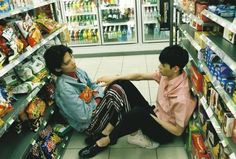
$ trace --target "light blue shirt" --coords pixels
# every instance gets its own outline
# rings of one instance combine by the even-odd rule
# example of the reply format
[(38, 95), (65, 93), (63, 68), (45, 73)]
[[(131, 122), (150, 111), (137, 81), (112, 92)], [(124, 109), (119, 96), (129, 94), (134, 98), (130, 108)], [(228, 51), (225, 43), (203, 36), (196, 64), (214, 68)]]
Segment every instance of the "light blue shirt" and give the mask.
[[(98, 85), (94, 82), (91, 81), (86, 72), (78, 68), (77, 67), (76, 74), (77, 76), (81, 82), (78, 82), (78, 80), (70, 76), (64, 74), (58, 77), (56, 81), (55, 101), (59, 108), (62, 115), (66, 118), (70, 125), (78, 131), (82, 131), (88, 127), (90, 123), (91, 119), (92, 113), (96, 106), (97, 105), (95, 99), (97, 97), (101, 97), (101, 99), (104, 95), (104, 90)], [(80, 93), (83, 91), (86, 86), (90, 87), (93, 91), (94, 90), (98, 91), (98, 94), (95, 96), (93, 98), (89, 103), (85, 103), (84, 101), (79, 98)]]

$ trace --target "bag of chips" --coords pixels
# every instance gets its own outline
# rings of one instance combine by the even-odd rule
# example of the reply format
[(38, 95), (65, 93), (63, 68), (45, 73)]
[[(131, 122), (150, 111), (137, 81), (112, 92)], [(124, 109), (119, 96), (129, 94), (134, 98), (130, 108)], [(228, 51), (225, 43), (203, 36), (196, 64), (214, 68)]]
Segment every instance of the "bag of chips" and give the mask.
[(36, 96), (28, 105), (28, 107), (26, 109), (27, 114), (29, 119), (35, 119), (40, 117), (43, 116), (43, 115), (45, 111), (46, 106), (45, 102), (38, 97)]
[(27, 40), (27, 41), (31, 47), (35, 46), (38, 42), (39, 43), (42, 38), (42, 37), (41, 33), (36, 24), (37, 23), (34, 23), (31, 17), (27, 14), (26, 15), (24, 19), (25, 20), (20, 20), (15, 22), (19, 29), (23, 35)]

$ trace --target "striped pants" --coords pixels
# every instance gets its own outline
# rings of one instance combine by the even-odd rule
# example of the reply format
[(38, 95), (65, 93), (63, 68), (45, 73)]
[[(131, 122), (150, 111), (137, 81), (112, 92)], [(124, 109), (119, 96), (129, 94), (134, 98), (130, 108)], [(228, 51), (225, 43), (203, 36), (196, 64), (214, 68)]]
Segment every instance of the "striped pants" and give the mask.
[(130, 111), (131, 109), (130, 105), (128, 102), (125, 92), (119, 84), (113, 83), (105, 90), (105, 94), (102, 100), (99, 104), (94, 111), (91, 119), (91, 123), (87, 129), (85, 130), (86, 134), (91, 135), (98, 134), (96, 133), (101, 133), (103, 129), (107, 126), (108, 122), (114, 126), (121, 121), (124, 114)]

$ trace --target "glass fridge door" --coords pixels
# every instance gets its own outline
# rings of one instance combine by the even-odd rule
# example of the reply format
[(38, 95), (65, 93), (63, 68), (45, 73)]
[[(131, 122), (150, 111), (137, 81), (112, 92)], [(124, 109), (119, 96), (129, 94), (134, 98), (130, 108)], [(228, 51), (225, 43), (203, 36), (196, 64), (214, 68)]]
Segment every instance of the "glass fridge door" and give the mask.
[(141, 4), (142, 22), (142, 28), (143, 42), (149, 42), (168, 41), (169, 39), (169, 29), (170, 31), (169, 24), (169, 15), (168, 17), (169, 11), (169, 3), (164, 3), (165, 0), (141, 0)]
[(99, 6), (100, 10), (100, 14), (101, 20), (100, 18), (101, 27), (102, 43), (105, 44), (111, 44), (132, 43), (137, 43), (137, 38), (136, 11), (136, 1), (134, 0), (100, 0), (100, 4)]
[(70, 46), (89, 45), (99, 45), (101, 44), (98, 20), (98, 16), (97, 1), (95, 0), (61, 0), (61, 4), (62, 12), (64, 20), (68, 25), (68, 29), (70, 33), (71, 38), (71, 42), (69, 44)]

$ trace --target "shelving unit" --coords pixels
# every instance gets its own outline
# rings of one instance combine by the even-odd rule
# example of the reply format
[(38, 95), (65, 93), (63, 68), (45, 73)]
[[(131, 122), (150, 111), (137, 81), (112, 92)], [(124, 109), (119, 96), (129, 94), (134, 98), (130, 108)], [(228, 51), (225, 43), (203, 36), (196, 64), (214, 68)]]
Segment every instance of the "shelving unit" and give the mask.
[[(24, 130), (19, 134), (18, 134), (11, 129), (13, 124), (17, 120), (19, 115), (28, 105), (33, 99), (42, 89), (49, 81), (51, 77), (50, 76), (46, 76), (39, 82), (35, 84), (36, 86), (30, 93), (22, 95), (15, 95), (17, 101), (13, 103), (13, 110), (4, 116), (2, 119), (4, 121), (4, 125), (0, 129), (0, 137), (1, 159), (18, 159), (25, 158), (28, 156), (31, 146), (35, 144), (39, 137), (38, 133), (43, 130), (50, 120), (54, 114), (57, 108), (55, 104), (50, 106), (47, 106), (39, 128), (34, 132), (28, 129)], [(34, 47), (28, 46), (25, 52), (19, 55), (7, 65), (0, 69), (0, 78), (3, 78), (4, 75), (10, 71), (19, 64), (21, 63), (27, 58), (33, 55), (40, 48), (47, 44), (51, 40), (52, 40), (65, 30), (67, 27), (66, 25), (62, 25), (62, 26), (52, 33), (44, 36), (38, 44), (34, 45)], [(4, 19), (24, 12), (48, 5), (50, 5), (50, 9), (52, 9), (52, 13), (55, 19), (61, 19), (56, 16), (60, 16), (57, 9), (58, 4), (58, 0), (49, 0), (39, 3), (29, 4), (24, 7), (18, 8), (0, 16), (0, 19)], [(57, 147), (59, 154), (58, 159), (63, 155), (65, 146), (67, 145), (72, 133), (71, 131), (63, 138), (63, 142)]]
[[(180, 43), (189, 53), (193, 62), (198, 68), (204, 74), (209, 78), (213, 87), (219, 94), (219, 95), (225, 104), (232, 114), (236, 120), (236, 107), (231, 95), (228, 94), (222, 86), (220, 82), (216, 78), (216, 77), (211, 74), (208, 68), (203, 60), (203, 53), (205, 50), (201, 48), (201, 46), (194, 39), (194, 33), (196, 30), (189, 25), (190, 19), (196, 22), (201, 25), (213, 25), (211, 24), (204, 24), (202, 20), (199, 20), (196, 16), (184, 11), (179, 5), (175, 4), (176, 10), (180, 15), (185, 14), (187, 21), (183, 22), (186, 24), (178, 24), (177, 28), (179, 29), (181, 37)], [(208, 36), (202, 33), (200, 37), (203, 42), (214, 52), (215, 52), (224, 63), (228, 65), (230, 69), (234, 72), (236, 72), (236, 56), (235, 52), (236, 50), (236, 46), (232, 44), (226, 40), (221, 36), (210, 33)], [(192, 87), (192, 91), (193, 90), (200, 100), (199, 101), (202, 105), (204, 109), (220, 140), (220, 141), (225, 149), (229, 150), (230, 154), (229, 155), (230, 158), (236, 158), (236, 147), (231, 138), (227, 137), (222, 129), (221, 123), (219, 123), (218, 119), (211, 107), (207, 103), (206, 96), (205, 98), (203, 94), (196, 91)], [(228, 29), (234, 33), (236, 33), (236, 26), (232, 22), (232, 18), (223, 18), (205, 9), (201, 13), (219, 25)]]
[(10, 12), (5, 13), (1, 15), (0, 14), (0, 19), (4, 19), (4, 18), (8, 17), (21, 13), (26, 12), (33, 9), (41, 7), (47, 5), (51, 4), (56, 2), (56, 0), (47, 0), (49, 1), (41, 2), (42, 3), (28, 4), (27, 6), (18, 8), (10, 11)]

